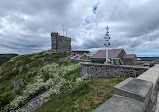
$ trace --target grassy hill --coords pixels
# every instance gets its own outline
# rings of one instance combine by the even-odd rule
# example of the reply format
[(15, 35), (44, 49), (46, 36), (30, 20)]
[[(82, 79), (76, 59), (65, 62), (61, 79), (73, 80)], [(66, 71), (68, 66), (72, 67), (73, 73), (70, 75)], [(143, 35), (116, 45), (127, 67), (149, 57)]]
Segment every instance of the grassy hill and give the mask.
[(110, 97), (112, 96), (113, 90), (113, 86), (125, 79), (124, 78), (120, 79), (111, 79), (105, 78), (93, 79), (89, 79), (86, 77), (80, 78), (80, 63), (71, 62), (69, 59), (69, 54), (64, 54), (57, 52), (58, 53), (48, 52), (40, 52), (38, 53), (30, 54), (26, 55), (22, 55), (14, 57), (10, 60), (4, 63), (0, 71), (0, 105), (1, 111), (13, 111), (19, 109), (33, 98), (47, 91), (49, 95), (47, 96), (43, 96), (44, 104), (40, 108), (35, 111), (40, 112), (65, 112), (70, 111), (68, 112), (79, 111), (90, 111), (94, 109), (104, 102)]
[[(112, 97), (113, 93), (113, 87), (117, 84), (124, 80), (124, 78), (119, 79), (115, 78), (110, 79), (106, 78), (101, 78), (97, 79), (88, 79), (84, 81), (77, 87), (70, 90), (64, 89), (66, 90), (61, 91), (61, 93), (57, 94), (53, 94), (48, 102), (44, 103), (40, 108), (35, 111), (36, 112), (91, 112), (95, 109), (102, 104), (111, 97)], [(75, 73), (78, 75), (79, 75), (79, 73)]]

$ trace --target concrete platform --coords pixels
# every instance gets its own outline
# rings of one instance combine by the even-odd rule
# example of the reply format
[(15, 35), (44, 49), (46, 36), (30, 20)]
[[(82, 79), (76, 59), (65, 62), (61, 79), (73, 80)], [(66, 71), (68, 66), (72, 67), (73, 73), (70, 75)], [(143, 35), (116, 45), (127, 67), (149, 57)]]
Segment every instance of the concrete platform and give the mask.
[(131, 78), (129, 78), (127, 79), (115, 86), (114, 87), (114, 95), (117, 95), (131, 98), (135, 100), (137, 100), (143, 102), (143, 103), (148, 102), (151, 96), (153, 86), (152, 82), (147, 81), (139, 79)]
[(114, 96), (112, 97), (100, 106), (95, 110), (92, 112), (143, 112), (144, 107), (144, 103), (139, 101), (128, 98), (118, 96)]

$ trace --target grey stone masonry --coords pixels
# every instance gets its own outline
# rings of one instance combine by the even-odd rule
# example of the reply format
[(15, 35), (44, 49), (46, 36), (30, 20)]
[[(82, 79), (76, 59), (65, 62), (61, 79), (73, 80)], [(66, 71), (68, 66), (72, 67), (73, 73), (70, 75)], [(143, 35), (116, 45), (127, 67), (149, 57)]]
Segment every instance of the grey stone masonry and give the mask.
[(91, 78), (107, 77), (112, 78), (128, 77), (136, 77), (148, 70), (148, 68), (146, 67), (131, 66), (127, 65), (113, 65), (99, 64), (87, 62), (84, 63), (82, 63), (81, 66), (81, 76), (85, 76), (86, 74)]

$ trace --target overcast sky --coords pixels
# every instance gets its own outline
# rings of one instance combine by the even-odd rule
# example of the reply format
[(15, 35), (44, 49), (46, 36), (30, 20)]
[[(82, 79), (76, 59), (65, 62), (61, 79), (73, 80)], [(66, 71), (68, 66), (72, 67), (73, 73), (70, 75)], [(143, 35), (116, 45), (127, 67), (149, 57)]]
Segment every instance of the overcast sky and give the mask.
[(159, 56), (159, 4), (159, 0), (0, 0), (0, 53), (13, 53), (24, 54), (42, 51), (43, 50), (49, 50), (51, 47), (51, 38), (50, 33), (58, 31), (62, 36), (62, 26), (67, 26), (68, 35), (72, 40), (72, 50), (81, 50), (86, 49), (90, 50), (94, 52), (100, 49), (104, 49), (104, 35), (106, 31), (105, 28), (108, 24), (111, 38), (110, 42), (111, 44), (110, 48), (124, 48), (127, 53), (135, 53), (139, 56)]

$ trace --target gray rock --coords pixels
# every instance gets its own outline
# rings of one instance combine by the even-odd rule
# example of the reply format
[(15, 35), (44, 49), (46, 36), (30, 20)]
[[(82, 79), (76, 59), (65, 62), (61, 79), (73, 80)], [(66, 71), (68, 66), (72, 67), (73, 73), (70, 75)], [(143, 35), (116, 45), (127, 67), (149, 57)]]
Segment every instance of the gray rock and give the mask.
[(18, 61), (16, 61), (14, 67), (16, 68), (18, 65)]
[(44, 62), (45, 60), (45, 58), (41, 58), (38, 60)]
[(20, 66), (19, 69), (19, 74), (22, 72), (23, 68), (23, 66)]
[(29, 62), (26, 66), (27, 69), (30, 69), (30, 64)]
[(17, 62), (16, 60), (14, 67), (17, 68), (19, 63), (23, 62), (21, 61), (23, 60), (18, 60)]
[(48, 94), (48, 92), (44, 92), (44, 93), (39, 95), (36, 97), (32, 99), (23, 106), (16, 111), (18, 112), (32, 112), (38, 108), (43, 104), (43, 96), (47, 96)]
[(11, 91), (15, 91), (18, 90), (21, 83), (22, 83), (23, 79), (19, 79), (15, 81), (12, 81), (13, 85), (13, 90)]

